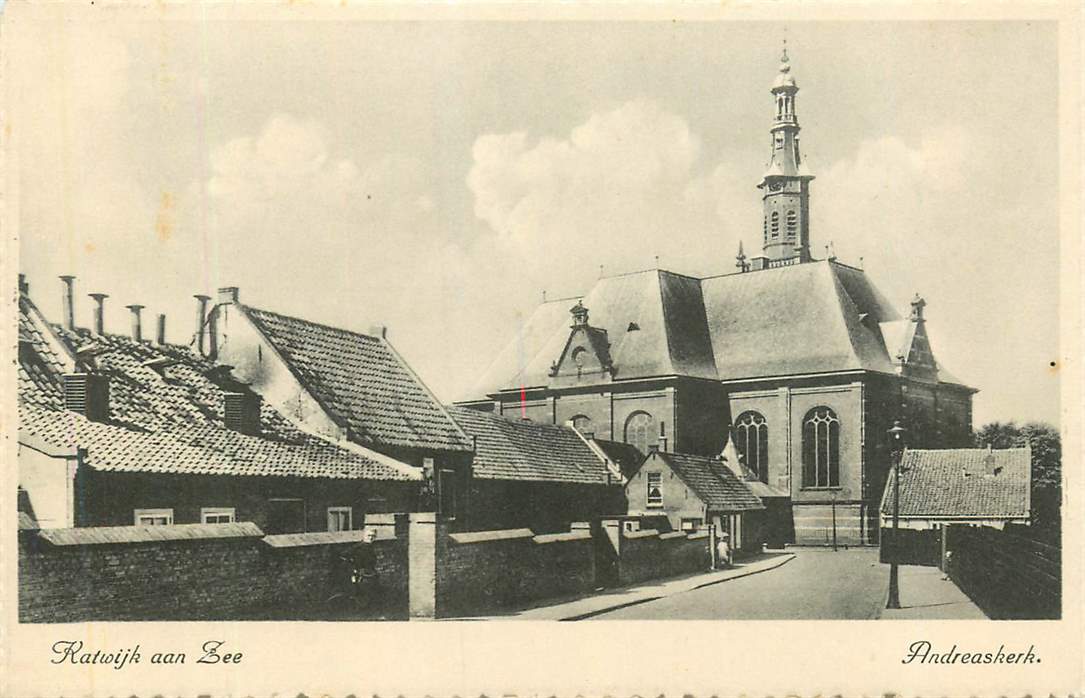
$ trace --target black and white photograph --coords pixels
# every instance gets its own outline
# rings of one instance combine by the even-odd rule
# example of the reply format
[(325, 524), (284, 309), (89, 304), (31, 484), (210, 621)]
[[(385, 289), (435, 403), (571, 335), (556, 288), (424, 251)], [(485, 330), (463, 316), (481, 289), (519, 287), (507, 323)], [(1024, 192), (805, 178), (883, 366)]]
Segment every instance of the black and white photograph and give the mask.
[[(775, 621), (866, 621), (837, 627), (862, 652), (861, 636), (896, 637), (885, 655), (895, 671), (930, 672), (924, 664), (1056, 665), (1082, 638), (1060, 647), (994, 621), (1080, 621), (1078, 582), (1064, 590), (1064, 562), (1080, 567), (1079, 466), (1080, 217), (1068, 216), (1078, 195), (1080, 107), (1065, 91), (1080, 75), (1065, 56), (1067, 24), (1056, 17), (909, 21), (900, 18), (699, 20), (612, 13), (606, 18), (474, 16), (451, 6), (386, 18), (265, 4), (275, 15), (204, 2), (140, 6), (8, 3), (4, 10), (5, 327), (7, 480), (6, 603), (10, 624), (43, 639), (33, 660), (44, 666), (154, 664), (242, 661), (232, 630), (279, 643), (329, 632), (371, 639), (451, 629), (518, 636), (521, 626), (629, 641), (680, 629), (707, 644), (758, 642), (758, 667), (790, 656), (767, 651), (768, 634), (821, 627)], [(140, 628), (187, 634), (192, 627), (220, 628), (184, 652), (151, 649)], [(916, 629), (969, 628), (958, 642)]]

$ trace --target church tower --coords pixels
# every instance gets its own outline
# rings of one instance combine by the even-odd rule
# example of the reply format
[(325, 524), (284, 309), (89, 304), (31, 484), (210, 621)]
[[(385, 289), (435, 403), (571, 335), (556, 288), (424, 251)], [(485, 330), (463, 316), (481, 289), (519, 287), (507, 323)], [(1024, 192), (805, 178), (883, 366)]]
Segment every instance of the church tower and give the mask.
[(798, 263), (810, 261), (809, 224), (809, 183), (814, 177), (807, 172), (801, 158), (798, 135), (800, 130), (796, 113), (796, 96), (798, 88), (790, 71), (789, 57), (784, 47), (778, 74), (771, 90), (775, 101), (775, 118), (771, 130), (772, 142), (771, 159), (767, 170), (758, 186), (763, 196), (763, 252), (770, 262), (793, 259)]

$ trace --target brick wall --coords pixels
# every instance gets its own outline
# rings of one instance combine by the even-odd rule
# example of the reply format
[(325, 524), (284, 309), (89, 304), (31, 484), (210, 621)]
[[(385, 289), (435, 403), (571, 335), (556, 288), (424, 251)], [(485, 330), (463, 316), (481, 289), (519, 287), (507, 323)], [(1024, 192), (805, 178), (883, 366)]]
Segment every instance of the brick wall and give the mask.
[[(342, 565), (336, 565), (339, 555), (359, 541), (357, 532), (265, 536), (254, 524), (166, 526), (152, 534), (166, 539), (149, 539), (145, 529), (134, 527), (67, 529), (39, 532), (21, 532), (19, 547), (19, 615), (22, 622), (75, 622), (93, 620), (284, 618), (303, 618), (326, 613), (326, 601), (342, 587)], [(373, 543), (383, 595), (381, 608), (368, 609), (376, 615), (405, 616), (407, 569), (406, 537), (390, 531)]]
[(711, 567), (712, 557), (710, 538), (707, 530), (694, 533), (674, 532), (661, 534), (653, 529), (631, 532), (623, 532), (620, 547), (618, 567), (618, 578), (621, 585), (634, 584), (646, 580), (708, 571)]
[(436, 591), (438, 615), (447, 616), (492, 613), (507, 608), (524, 606), (534, 601), (589, 592), (595, 586), (595, 561), (594, 544), (590, 531), (586, 529), (557, 534), (535, 535), (530, 529), (514, 529), (450, 534), (442, 527), (438, 530)]

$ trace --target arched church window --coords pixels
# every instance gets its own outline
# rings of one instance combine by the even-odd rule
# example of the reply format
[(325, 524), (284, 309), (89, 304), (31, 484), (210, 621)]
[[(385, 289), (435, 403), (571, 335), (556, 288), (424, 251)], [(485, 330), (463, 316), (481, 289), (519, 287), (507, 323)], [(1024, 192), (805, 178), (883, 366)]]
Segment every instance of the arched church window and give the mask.
[(576, 415), (570, 420), (574, 429), (583, 434), (589, 433), (593, 431), (592, 423), (593, 423), (591, 418), (585, 415)]
[(787, 237), (793, 239), (795, 238), (797, 230), (797, 214), (793, 209), (787, 212), (786, 221), (786, 225)]
[(768, 483), (768, 426), (764, 416), (754, 411), (746, 411), (735, 422), (734, 433), (737, 450), (742, 458), (742, 462), (754, 472), (762, 482)]
[(655, 443), (657, 438), (654, 432), (652, 416), (646, 412), (638, 411), (630, 415), (626, 421), (624, 432), (624, 442), (634, 446), (644, 455), (648, 452), (649, 445)]
[(816, 407), (808, 412), (803, 422), (802, 445), (803, 487), (816, 488), (839, 486), (839, 453), (840, 421), (829, 407)]
[(774, 239), (778, 238), (779, 234), (779, 212), (773, 211), (771, 215), (771, 237)]

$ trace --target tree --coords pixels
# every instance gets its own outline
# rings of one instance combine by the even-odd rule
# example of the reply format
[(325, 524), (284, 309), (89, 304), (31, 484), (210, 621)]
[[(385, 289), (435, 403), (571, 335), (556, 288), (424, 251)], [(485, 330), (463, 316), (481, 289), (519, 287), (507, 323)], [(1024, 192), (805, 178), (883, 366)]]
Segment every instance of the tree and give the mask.
[(1029, 446), (1031, 450), (1032, 504), (1032, 523), (1035, 534), (1057, 541), (1061, 530), (1061, 439), (1057, 428), (1045, 423), (1030, 422), (1020, 426), (1011, 422), (993, 422), (985, 425), (975, 432), (974, 440), (977, 447), (1008, 448)]

